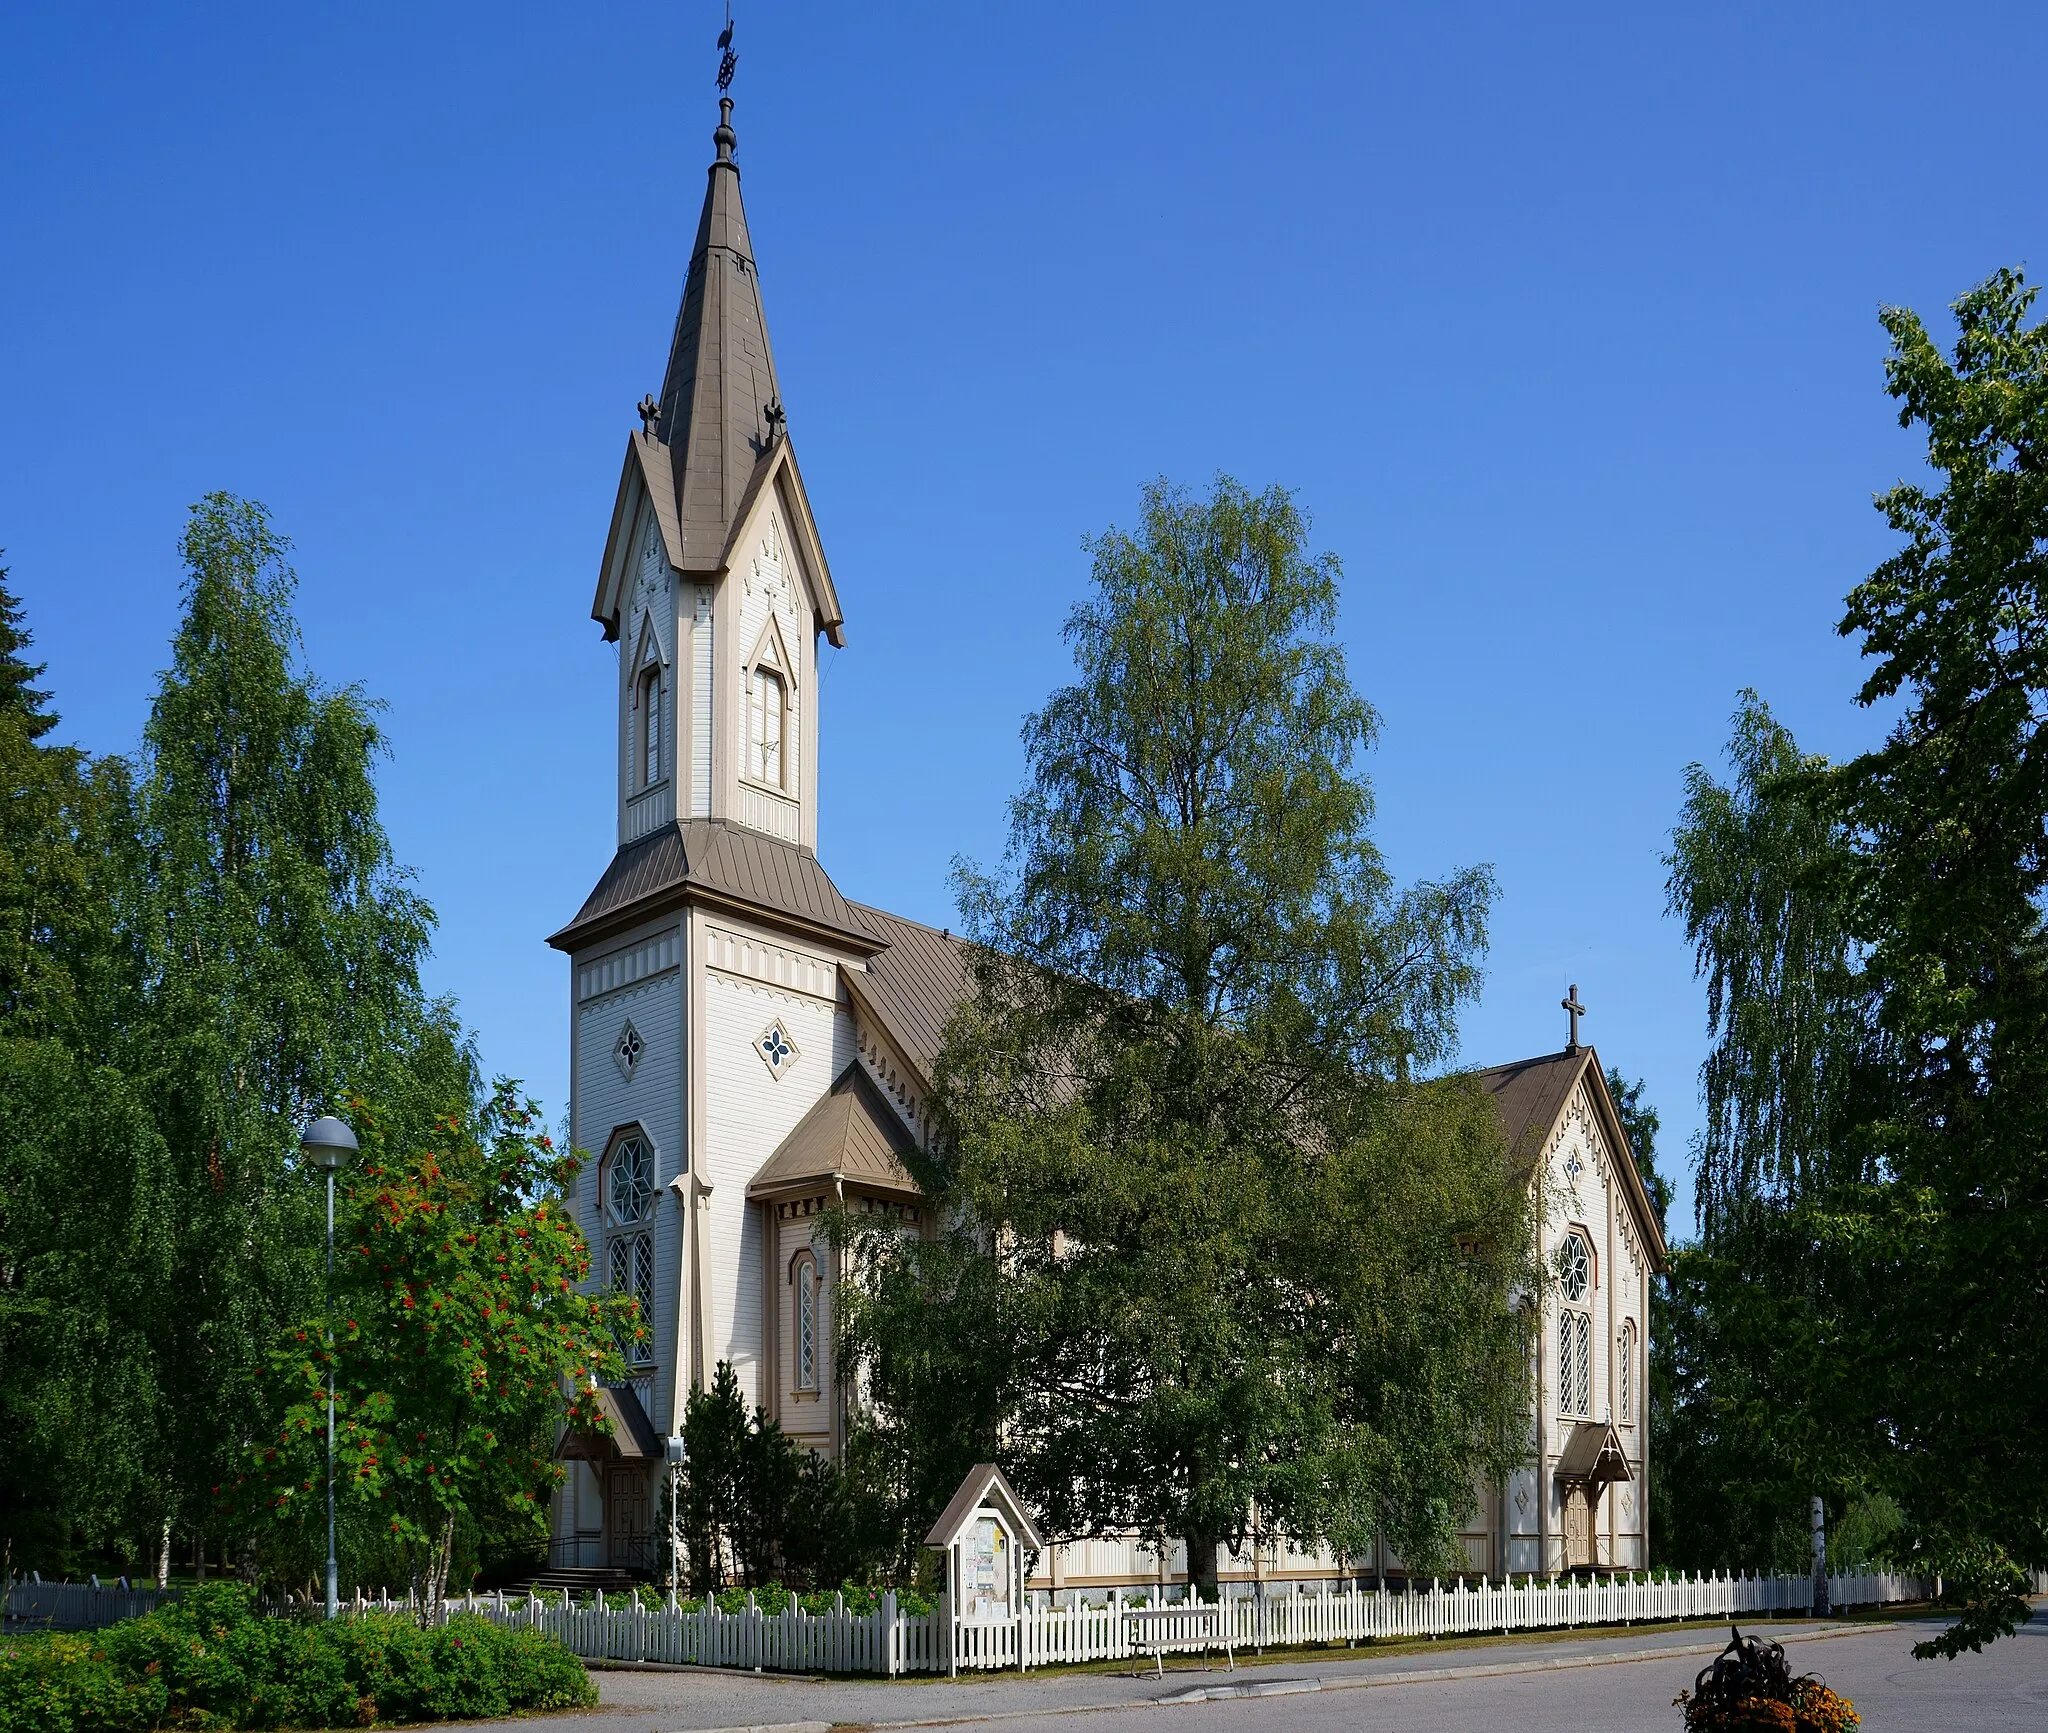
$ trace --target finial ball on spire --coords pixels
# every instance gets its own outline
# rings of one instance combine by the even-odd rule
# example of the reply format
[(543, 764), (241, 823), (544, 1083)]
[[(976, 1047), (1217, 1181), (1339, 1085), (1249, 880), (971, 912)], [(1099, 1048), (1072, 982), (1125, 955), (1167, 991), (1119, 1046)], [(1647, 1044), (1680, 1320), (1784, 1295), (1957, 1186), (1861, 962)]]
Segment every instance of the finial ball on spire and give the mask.
[(731, 114), (734, 104), (732, 98), (722, 96), (719, 100), (721, 119), (712, 137), (717, 150), (717, 160), (723, 162), (732, 160), (732, 155), (736, 145), (736, 134), (731, 125)]

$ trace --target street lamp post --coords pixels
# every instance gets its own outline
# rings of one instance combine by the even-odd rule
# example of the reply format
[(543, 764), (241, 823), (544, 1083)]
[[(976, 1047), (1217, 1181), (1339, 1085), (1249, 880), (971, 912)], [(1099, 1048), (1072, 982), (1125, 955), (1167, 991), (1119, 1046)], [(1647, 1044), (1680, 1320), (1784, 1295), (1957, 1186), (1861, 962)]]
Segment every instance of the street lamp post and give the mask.
[(668, 1503), (671, 1601), (682, 1591), (682, 1545), (680, 1531), (679, 1508), (682, 1475), (686, 1458), (684, 1438), (678, 1434), (669, 1434), (665, 1440), (665, 1456), (668, 1473)]
[(311, 1164), (324, 1172), (326, 1181), (327, 1236), (326, 1241), (326, 1342), (329, 1366), (327, 1414), (327, 1514), (326, 1615), (330, 1620), (338, 1615), (338, 1574), (335, 1541), (334, 1459), (335, 1455), (335, 1379), (333, 1358), (332, 1281), (334, 1233), (334, 1173), (359, 1149), (357, 1140), (348, 1126), (338, 1118), (324, 1115), (306, 1128), (300, 1140), (301, 1149)]

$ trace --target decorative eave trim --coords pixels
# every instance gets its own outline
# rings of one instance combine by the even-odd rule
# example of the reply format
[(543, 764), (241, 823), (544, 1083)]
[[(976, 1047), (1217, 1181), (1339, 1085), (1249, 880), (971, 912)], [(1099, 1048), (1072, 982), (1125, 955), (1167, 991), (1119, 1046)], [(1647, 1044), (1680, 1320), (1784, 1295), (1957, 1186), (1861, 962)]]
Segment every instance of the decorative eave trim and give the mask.
[(906, 1075), (911, 1078), (922, 1095), (928, 1098), (933, 1092), (932, 1080), (924, 1074), (923, 1069), (909, 1058), (907, 1047), (891, 1026), (876, 1001), (863, 991), (861, 970), (842, 970), (841, 977), (858, 1016), (869, 1024), (887, 1041), (892, 1053)]
[(922, 1200), (924, 1194), (911, 1179), (895, 1182), (879, 1179), (867, 1174), (853, 1175), (839, 1168), (827, 1174), (813, 1174), (761, 1186), (750, 1185), (747, 1192), (748, 1201), (755, 1203), (777, 1203), (817, 1192), (821, 1179), (839, 1190), (849, 1199), (868, 1192), (894, 1200)]
[(790, 441), (786, 434), (775, 441), (756, 463), (719, 560), (719, 575), (728, 573), (739, 549), (749, 540), (767, 501), (782, 501), (798, 541), (800, 557), (817, 623), (835, 648), (844, 648), (843, 619), (836, 592)]
[(1582, 1092), (1606, 1147), (1610, 1167), (1621, 1175), (1621, 1190), (1626, 1197), (1652, 1274), (1665, 1274), (1669, 1267), (1669, 1247), (1657, 1220), (1595, 1049), (1589, 1045), (1582, 1052), (1579, 1072), (1556, 1117), (1539, 1142), (1535, 1174), (1544, 1175), (1563, 1128), (1572, 1116), (1576, 1099)]
[(681, 571), (682, 542), (674, 495), (668, 448), (644, 432), (632, 432), (627, 447), (592, 606), (592, 618), (602, 625), (606, 642), (620, 637), (622, 607), (633, 557), (633, 531), (638, 521), (641, 500), (649, 501), (672, 570)]

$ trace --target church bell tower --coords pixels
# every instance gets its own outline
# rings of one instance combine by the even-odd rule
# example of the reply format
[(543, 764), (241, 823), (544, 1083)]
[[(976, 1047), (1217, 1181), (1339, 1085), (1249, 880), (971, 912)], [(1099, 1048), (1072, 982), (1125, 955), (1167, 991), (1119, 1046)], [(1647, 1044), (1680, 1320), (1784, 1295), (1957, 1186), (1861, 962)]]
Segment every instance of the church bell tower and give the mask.
[(818, 642), (842, 643), (842, 613), (802, 478), (769, 340), (759, 269), (742, 202), (732, 100), (721, 96), (707, 179), (660, 391), (642, 398), (627, 444), (590, 612), (616, 651), (616, 826), (610, 863), (573, 920), (548, 940), (569, 957), (572, 992), (571, 1138), (588, 1156), (573, 1203), (593, 1257), (592, 1283), (637, 1297), (647, 1334), (626, 1349), (626, 1379), (600, 1393), (614, 1423), (609, 1437), (566, 1438), (562, 1453), (576, 1462), (554, 1510), (557, 1565), (643, 1567), (665, 1438), (679, 1434), (687, 1393), (731, 1362), (750, 1403), (789, 1401), (788, 1430), (823, 1451), (837, 1448), (840, 1422), (818, 1359), (836, 1269), (822, 1239), (811, 1248), (818, 1180), (808, 1167), (782, 1185), (802, 1206), (753, 1188), (787, 1138), (856, 1063), (858, 1038), (844, 984), (891, 941), (833, 885), (817, 860)]
[(642, 399), (640, 430), (631, 435), (591, 613), (619, 647), (618, 843), (624, 847), (677, 820), (716, 819), (811, 849), (816, 845), (816, 638), (842, 643), (840, 609), (788, 431), (741, 194), (731, 98), (721, 98), (712, 162), (660, 395)]

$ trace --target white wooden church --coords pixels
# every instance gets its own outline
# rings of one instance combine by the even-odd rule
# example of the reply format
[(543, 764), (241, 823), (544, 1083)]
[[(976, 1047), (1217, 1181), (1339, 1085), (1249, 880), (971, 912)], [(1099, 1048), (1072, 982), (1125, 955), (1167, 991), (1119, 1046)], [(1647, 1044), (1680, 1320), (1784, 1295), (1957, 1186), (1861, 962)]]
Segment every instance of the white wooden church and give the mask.
[[(615, 1435), (563, 1441), (570, 1472), (553, 1510), (553, 1565), (648, 1567), (658, 1556), (652, 1531), (666, 1436), (679, 1432), (686, 1396), (722, 1359), (794, 1439), (829, 1456), (841, 1448), (848, 1410), (829, 1351), (838, 1271), (818, 1224), (834, 1204), (921, 1224), (922, 1203), (901, 1157), (928, 1135), (927, 1080), (964, 971), (954, 942), (935, 930), (845, 898), (817, 857), (818, 639), (842, 643), (842, 609), (786, 421), (741, 194), (730, 100), (725, 100), (660, 398), (645, 400), (627, 446), (591, 610), (617, 657), (617, 850), (581, 909), (549, 942), (569, 957), (573, 1000), (572, 1137), (593, 1155), (574, 1200), (600, 1282), (636, 1295), (653, 1328), (627, 1383), (604, 1393)], [(1464, 1540), (1475, 1573), (1631, 1567), (1645, 1562), (1647, 1283), (1666, 1253), (1594, 1052), (1575, 1043), (1568, 1048), (1481, 1074), (1537, 1196), (1551, 1284), (1535, 1357), (1529, 1459), (1505, 1486), (1477, 1489)], [(1060, 1590), (1185, 1579), (1185, 1559), (1096, 1539), (1048, 1549), (1030, 1586)], [(1285, 1554), (1219, 1560), (1226, 1580), (1399, 1574), (1394, 1558), (1337, 1561)]]

